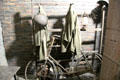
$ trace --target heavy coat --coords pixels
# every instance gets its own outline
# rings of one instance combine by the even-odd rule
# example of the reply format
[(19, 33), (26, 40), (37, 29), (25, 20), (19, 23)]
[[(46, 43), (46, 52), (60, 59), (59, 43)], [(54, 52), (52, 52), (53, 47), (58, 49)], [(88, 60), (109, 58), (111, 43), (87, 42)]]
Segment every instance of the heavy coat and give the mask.
[(70, 6), (69, 10), (66, 16), (66, 22), (65, 26), (63, 30), (62, 39), (61, 49), (62, 53), (70, 52), (75, 53), (77, 53), (78, 58), (79, 57), (81, 53), (80, 50), (81, 52), (81, 39), (80, 28), (78, 24), (78, 20), (77, 15), (73, 9), (73, 8), (74, 7)]

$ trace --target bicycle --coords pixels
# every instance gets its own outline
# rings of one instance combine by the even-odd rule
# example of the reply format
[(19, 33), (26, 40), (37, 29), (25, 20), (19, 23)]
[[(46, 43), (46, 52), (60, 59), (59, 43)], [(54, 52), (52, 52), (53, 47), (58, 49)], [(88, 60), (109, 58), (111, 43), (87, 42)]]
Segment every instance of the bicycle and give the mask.
[[(68, 68), (67, 66), (67, 68), (63, 67), (64, 66), (60, 64), (60, 61), (58, 61), (52, 57), (50, 53), (51, 53), (52, 47), (56, 38), (57, 38), (59, 37), (55, 35), (51, 37), (53, 38), (52, 39), (50, 47), (48, 49), (48, 54), (46, 59), (42, 61), (38, 61), (37, 64), (38, 64), (37, 66), (39, 67), (36, 67), (36, 73), (35, 78), (39, 80), (58, 80), (66, 78), (70, 76), (70, 77), (72, 76), (76, 76), (82, 74), (86, 72), (92, 72), (92, 66), (89, 62), (89, 56), (95, 55), (101, 62), (102, 58), (101, 60), (102, 57), (99, 53), (98, 55), (98, 51), (87, 51), (81, 50), (81, 52), (82, 56), (80, 58), (76, 59), (75, 58), (73, 55), (71, 60), (70, 58), (71, 64)], [(78, 66), (81, 66), (80, 63), (81, 62), (84, 61), (86, 65), (85, 70), (81, 71), (83, 70), (78, 71), (80, 70), (77, 70), (81, 68)], [(31, 63), (35, 62), (33, 61), (35, 60), (31, 61), (27, 64), (25, 72), (25, 78), (26, 80), (28, 79), (27, 77), (27, 73), (28, 67)]]

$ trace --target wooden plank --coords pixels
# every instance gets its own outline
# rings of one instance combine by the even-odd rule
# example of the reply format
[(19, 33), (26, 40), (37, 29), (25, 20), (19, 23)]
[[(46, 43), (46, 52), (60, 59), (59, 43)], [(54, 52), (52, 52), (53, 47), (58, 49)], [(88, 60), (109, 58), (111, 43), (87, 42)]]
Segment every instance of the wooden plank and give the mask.
[(105, 41), (105, 45), (103, 57), (103, 60), (101, 69), (100, 80), (120, 80), (120, 31), (117, 30), (120, 30), (120, 9), (117, 7), (120, 7), (119, 2), (120, 4), (120, 0), (114, 0), (116, 1), (110, 0), (108, 15), (107, 27)]
[(63, 30), (61, 29), (48, 29), (49, 32), (61, 32)]
[[(87, 32), (92, 33), (95, 31), (99, 31), (97, 32), (101, 31), (101, 28), (97, 28), (95, 29), (91, 29), (87, 30)], [(61, 32), (63, 30), (61, 29), (48, 29), (48, 31), (53, 32)]]

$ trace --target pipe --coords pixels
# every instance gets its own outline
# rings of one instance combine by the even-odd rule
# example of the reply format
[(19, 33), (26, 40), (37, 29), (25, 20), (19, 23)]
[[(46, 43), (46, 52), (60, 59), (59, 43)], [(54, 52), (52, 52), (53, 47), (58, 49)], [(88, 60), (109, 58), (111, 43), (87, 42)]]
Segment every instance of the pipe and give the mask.
[(102, 9), (103, 9), (102, 16), (102, 25), (101, 23), (102, 27), (101, 33), (100, 46), (99, 53), (102, 54), (103, 50), (103, 44), (104, 32), (105, 19), (105, 12), (106, 14), (105, 7), (106, 9), (105, 4)]

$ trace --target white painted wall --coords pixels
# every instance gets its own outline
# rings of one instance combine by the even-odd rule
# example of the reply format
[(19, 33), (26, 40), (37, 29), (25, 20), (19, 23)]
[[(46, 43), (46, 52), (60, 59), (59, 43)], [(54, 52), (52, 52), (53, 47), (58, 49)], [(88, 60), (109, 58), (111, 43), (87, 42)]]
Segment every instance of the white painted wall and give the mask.
[(8, 66), (7, 59), (6, 58), (5, 51), (3, 43), (3, 39), (2, 32), (1, 21), (0, 24), (0, 65), (3, 66)]

